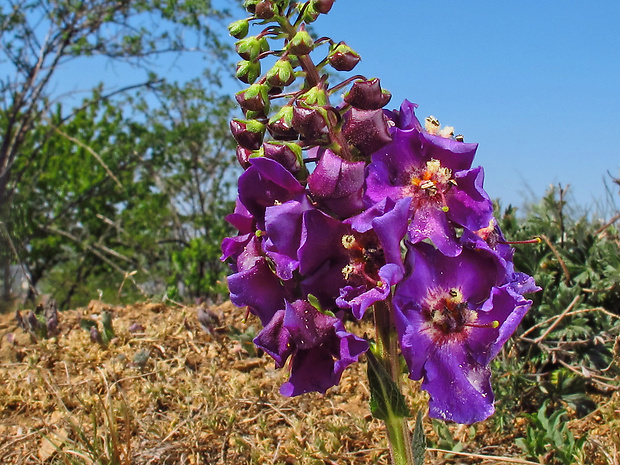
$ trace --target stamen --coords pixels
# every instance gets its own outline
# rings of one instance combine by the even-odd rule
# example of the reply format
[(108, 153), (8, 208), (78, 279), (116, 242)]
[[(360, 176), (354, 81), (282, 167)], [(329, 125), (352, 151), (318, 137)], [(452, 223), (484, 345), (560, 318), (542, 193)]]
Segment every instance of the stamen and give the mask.
[(440, 127), (440, 123), (434, 116), (430, 116), (425, 119), (425, 129), (430, 133), (434, 135), (435, 135)]
[(480, 328), (491, 328), (495, 329), (499, 327), (500, 325), (499, 321), (498, 320), (494, 320), (494, 321), (490, 323), (484, 324), (466, 323), (465, 326)]
[(342, 244), (345, 249), (350, 249), (354, 246), (356, 241), (354, 236), (351, 234), (346, 234), (342, 236), (341, 241)]
[(519, 241), (501, 241), (498, 243), (503, 244), (513, 245), (528, 244), (533, 244), (542, 243), (542, 239), (540, 237), (536, 237), (534, 238), (529, 240)]
[(355, 271), (354, 265), (348, 264), (346, 266), (341, 269), (342, 273), (345, 279), (348, 280), (350, 277)]

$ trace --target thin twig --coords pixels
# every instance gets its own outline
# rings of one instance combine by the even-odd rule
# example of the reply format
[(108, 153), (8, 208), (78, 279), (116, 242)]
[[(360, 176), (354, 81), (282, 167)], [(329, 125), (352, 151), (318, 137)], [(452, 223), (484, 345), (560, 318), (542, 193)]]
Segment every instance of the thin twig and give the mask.
[(537, 344), (544, 340), (546, 337), (559, 323), (572, 309), (579, 301), (581, 296), (577, 295), (571, 302), (568, 306), (558, 317), (555, 322), (547, 328), (544, 333), (533, 341)]
[[(579, 314), (593, 312), (597, 311), (601, 312), (610, 317), (620, 320), (620, 316), (613, 313), (601, 307), (593, 307), (595, 308), (581, 309), (572, 311), (563, 316), (566, 317), (573, 316)], [(521, 336), (522, 338), (536, 329), (549, 323), (561, 317), (562, 315), (555, 315), (527, 329)]]
[(54, 130), (60, 135), (77, 144), (81, 147), (88, 151), (94, 157), (104, 169), (109, 176), (113, 179), (120, 189), (123, 189), (123, 186), (116, 176), (112, 172), (111, 170), (106, 164), (101, 157), (96, 151), (86, 144), (62, 131), (56, 126), (54, 126)]
[(569, 285), (571, 281), (571, 277), (568, 269), (564, 261), (559, 253), (547, 236), (543, 234), (540, 236), (550, 248), (560, 264), (562, 268), (565, 278), (565, 284)]
[(604, 231), (607, 228), (620, 219), (620, 212), (613, 217), (606, 223), (598, 229), (595, 232), (596, 235), (598, 235)]

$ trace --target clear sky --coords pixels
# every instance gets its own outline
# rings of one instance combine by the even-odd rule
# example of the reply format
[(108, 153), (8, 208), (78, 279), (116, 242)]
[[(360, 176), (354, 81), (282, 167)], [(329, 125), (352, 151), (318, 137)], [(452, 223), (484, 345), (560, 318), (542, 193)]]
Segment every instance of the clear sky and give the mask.
[[(444, 125), (454, 126), (456, 132), (464, 135), (467, 142), (479, 142), (477, 162), (486, 169), (485, 186), (491, 197), (519, 206), (526, 200), (539, 200), (550, 184), (570, 185), (575, 201), (592, 209), (609, 210), (603, 181), (606, 177), (619, 206), (620, 197), (607, 172), (618, 178), (620, 171), (620, 2), (613, 0), (582, 2), (567, 0), (521, 0), (517, 1), (473, 0), (420, 1), (416, 0), (337, 0), (330, 13), (314, 23), (315, 32), (338, 41), (343, 40), (362, 55), (362, 61), (354, 71), (369, 77), (379, 77), (384, 87), (392, 92), (393, 98), (388, 107), (396, 109), (405, 98), (419, 104), (418, 117), (433, 115)], [(166, 71), (172, 80), (198, 76), (205, 63), (199, 56), (178, 61)], [(110, 81), (126, 77), (123, 70), (102, 66), (90, 70), (99, 79)], [(242, 87), (230, 82), (226, 87), (233, 92)]]

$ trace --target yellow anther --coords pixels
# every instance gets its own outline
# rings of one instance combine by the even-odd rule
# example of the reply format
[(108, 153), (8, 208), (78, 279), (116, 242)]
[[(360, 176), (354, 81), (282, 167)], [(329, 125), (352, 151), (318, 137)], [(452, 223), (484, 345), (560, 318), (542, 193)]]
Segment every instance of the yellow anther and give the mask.
[(351, 234), (346, 234), (342, 236), (341, 241), (342, 244), (345, 249), (350, 249), (354, 246), (356, 241), (354, 236)]
[(349, 264), (344, 267), (341, 269), (343, 275), (345, 279), (349, 279), (350, 275), (354, 273), (355, 269), (354, 268), (351, 264)]

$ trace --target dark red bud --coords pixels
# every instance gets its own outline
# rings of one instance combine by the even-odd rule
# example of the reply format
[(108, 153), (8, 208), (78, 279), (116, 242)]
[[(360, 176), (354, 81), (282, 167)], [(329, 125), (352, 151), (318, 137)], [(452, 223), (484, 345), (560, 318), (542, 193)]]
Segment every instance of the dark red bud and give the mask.
[(334, 1), (335, 0), (314, 0), (313, 5), (314, 9), (319, 13), (323, 14), (327, 14), (331, 9), (333, 5)]
[(373, 110), (382, 108), (388, 103), (391, 98), (391, 93), (382, 89), (378, 78), (365, 81), (356, 81), (349, 92), (344, 97), (345, 102), (358, 109), (365, 110)]
[(293, 55), (305, 55), (309, 53), (313, 50), (314, 46), (314, 42), (311, 37), (309, 33), (305, 30), (303, 23), (299, 30), (293, 37), (288, 44), (287, 48), (289, 53)]
[(267, 126), (267, 128), (272, 137), (277, 140), (296, 140), (299, 135), (297, 131), (288, 123), (284, 117), (274, 120), (270, 120)]
[(268, 90), (268, 86), (261, 84), (252, 84), (249, 88), (239, 92), (234, 96), (243, 110), (260, 112), (266, 109), (269, 105)]
[(355, 147), (364, 155), (370, 155), (392, 140), (388, 126), (388, 120), (381, 109), (373, 110), (361, 110), (353, 108), (344, 114), (344, 122), (342, 131), (347, 141)]
[(338, 71), (349, 71), (353, 69), (362, 58), (342, 41), (330, 55), (329, 54), (328, 60), (331, 66)]
[(260, 148), (263, 140), (265, 129), (264, 125), (257, 121), (253, 120), (244, 120), (232, 119), (230, 125), (231, 133), (239, 145), (250, 150), (256, 150)]
[(264, 156), (276, 160), (283, 166), (293, 174), (297, 174), (303, 166), (300, 161), (301, 155), (301, 149), (299, 155), (291, 147), (293, 144), (267, 142), (263, 144)]
[(276, 13), (275, 8), (276, 8), (272, 1), (268, 0), (264, 0), (256, 5), (255, 10), (255, 17), (262, 19), (269, 19), (273, 17)]
[(253, 153), (253, 151), (249, 149), (243, 147), (239, 145), (236, 149), (236, 156), (239, 163), (243, 169), (247, 169), (251, 166), (249, 162), (250, 157)]
[(301, 105), (297, 105), (293, 109), (292, 127), (301, 134), (302, 138), (309, 140), (313, 140), (321, 138), (325, 136), (329, 133), (328, 124), (323, 112), (318, 107), (308, 107)]

